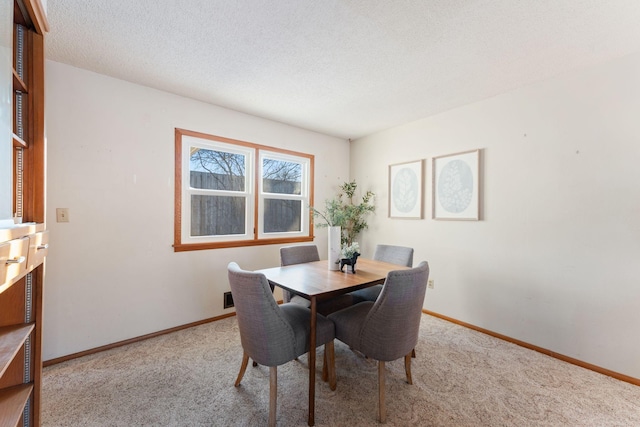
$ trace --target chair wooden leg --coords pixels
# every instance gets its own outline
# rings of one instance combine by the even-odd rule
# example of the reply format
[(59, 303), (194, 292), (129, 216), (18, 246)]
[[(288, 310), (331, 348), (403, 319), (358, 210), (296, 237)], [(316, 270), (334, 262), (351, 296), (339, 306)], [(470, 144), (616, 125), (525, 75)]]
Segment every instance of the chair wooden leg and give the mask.
[(254, 361), (253, 360), (252, 365), (253, 367), (257, 367), (258, 365), (258, 363)]
[(269, 427), (276, 427), (277, 396), (277, 366), (271, 366), (270, 369), (270, 392), (269, 415)]
[(378, 361), (378, 374), (379, 378), (378, 385), (379, 398), (378, 411), (378, 418), (381, 423), (386, 423), (385, 393), (385, 361)]
[(412, 349), (411, 357), (414, 358), (416, 358), (416, 354), (415, 349), (416, 348)]
[(241, 366), (239, 373), (235, 382), (235, 386), (237, 387), (239, 386), (247, 367), (249, 358), (248, 354), (246, 353), (247, 352), (243, 353), (243, 358)]
[(412, 354), (410, 353), (405, 356), (405, 370), (408, 384), (412, 384), (411, 367), (411, 362)]
[[(325, 364), (327, 367), (329, 379), (329, 386), (332, 391), (336, 390), (337, 382), (337, 378), (335, 364), (335, 352), (334, 341), (331, 341), (325, 344)], [(324, 372), (324, 366), (323, 369)]]
[(327, 358), (327, 352), (326, 343), (323, 357), (322, 382), (327, 382), (328, 380)]

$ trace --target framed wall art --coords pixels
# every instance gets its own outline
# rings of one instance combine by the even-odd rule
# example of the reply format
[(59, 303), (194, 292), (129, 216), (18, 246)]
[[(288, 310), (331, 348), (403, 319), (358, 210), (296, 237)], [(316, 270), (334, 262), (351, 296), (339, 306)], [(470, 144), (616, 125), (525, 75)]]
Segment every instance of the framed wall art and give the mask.
[(389, 218), (423, 219), (423, 176), (424, 164), (423, 159), (389, 166)]
[(480, 220), (480, 149), (436, 157), (432, 158), (432, 218), (438, 220)]

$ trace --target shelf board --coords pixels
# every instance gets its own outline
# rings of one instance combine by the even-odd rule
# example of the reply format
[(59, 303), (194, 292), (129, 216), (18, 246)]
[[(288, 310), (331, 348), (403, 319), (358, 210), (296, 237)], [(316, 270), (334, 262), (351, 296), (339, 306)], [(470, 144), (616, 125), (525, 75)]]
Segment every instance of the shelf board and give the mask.
[(24, 93), (28, 93), (27, 86), (14, 69), (13, 70), (13, 88), (15, 91), (19, 91)]
[(13, 147), (16, 148), (16, 147), (27, 148), (27, 143), (21, 138), (14, 133), (12, 133), (13, 143)]
[(10, 240), (21, 238), (37, 232), (44, 231), (44, 224), (40, 223), (28, 222), (29, 223), (14, 224), (4, 227), (0, 227), (0, 243), (6, 242)]
[(0, 426), (16, 426), (22, 416), (24, 408), (29, 398), (33, 388), (33, 384), (25, 384), (0, 390)]
[(18, 352), (34, 328), (34, 324), (23, 324), (20, 325), (4, 327), (0, 328), (0, 377), (3, 375), (15, 356)]

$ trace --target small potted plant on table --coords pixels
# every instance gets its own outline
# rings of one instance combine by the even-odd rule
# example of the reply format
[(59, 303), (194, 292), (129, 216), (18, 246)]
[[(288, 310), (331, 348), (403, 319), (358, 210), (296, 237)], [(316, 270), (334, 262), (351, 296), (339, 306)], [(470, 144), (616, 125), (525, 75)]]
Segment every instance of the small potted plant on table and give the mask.
[[(367, 228), (366, 216), (375, 211), (375, 205), (373, 204), (374, 194), (372, 191), (365, 192), (360, 201), (354, 200), (357, 187), (356, 180), (350, 182), (346, 182), (341, 185), (337, 196), (332, 199), (325, 201), (325, 207), (324, 211), (319, 210), (311, 206), (311, 211), (314, 217), (324, 220), (317, 223), (317, 227), (329, 227), (331, 233), (331, 229), (340, 228), (340, 242), (334, 242), (330, 233), (329, 246), (329, 264), (331, 269), (338, 270), (342, 258), (347, 259), (343, 252), (341, 255), (341, 248), (353, 246), (355, 237), (363, 230)], [(352, 252), (356, 253), (360, 250), (356, 243), (357, 248)], [(348, 259), (353, 258), (351, 255)], [(353, 263), (355, 266), (355, 258)]]

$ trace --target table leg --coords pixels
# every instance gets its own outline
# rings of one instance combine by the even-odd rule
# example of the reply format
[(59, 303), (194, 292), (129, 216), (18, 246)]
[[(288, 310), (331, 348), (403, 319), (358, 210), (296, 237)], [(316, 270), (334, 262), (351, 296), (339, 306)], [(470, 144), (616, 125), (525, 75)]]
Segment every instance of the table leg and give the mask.
[(316, 336), (317, 314), (317, 305), (315, 297), (311, 297), (310, 303), (311, 301), (310, 338), (310, 346), (308, 362), (309, 362), (309, 403), (308, 426), (314, 426), (315, 397), (315, 382), (316, 348)]

